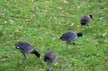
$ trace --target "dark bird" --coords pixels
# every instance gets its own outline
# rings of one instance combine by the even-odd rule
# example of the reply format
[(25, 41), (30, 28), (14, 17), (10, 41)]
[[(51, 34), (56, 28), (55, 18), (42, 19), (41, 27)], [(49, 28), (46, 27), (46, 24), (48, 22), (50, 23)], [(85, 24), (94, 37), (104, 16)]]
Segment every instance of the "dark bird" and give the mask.
[(43, 59), (44, 59), (45, 62), (47, 62), (48, 67), (47, 71), (50, 71), (51, 69), (51, 64), (56, 60), (57, 56), (55, 52), (50, 50), (48, 50), (45, 54)]
[(35, 50), (31, 44), (26, 42), (17, 42), (15, 45), (16, 48), (20, 50), (20, 51), (24, 56), (24, 60), (27, 59), (27, 54), (32, 53), (30, 54), (35, 54), (39, 59), (40, 57), (40, 53), (36, 50)]
[(85, 16), (81, 16), (80, 23), (82, 27), (84, 25), (89, 26), (89, 24), (90, 20), (94, 17), (91, 15), (83, 15)]
[[(82, 37), (83, 35), (83, 33), (79, 32), (78, 33), (74, 32), (66, 32), (62, 34), (60, 38), (61, 40), (66, 42), (67, 44), (67, 45), (71, 43), (72, 41), (78, 37)], [(74, 41), (73, 44), (75, 44)]]

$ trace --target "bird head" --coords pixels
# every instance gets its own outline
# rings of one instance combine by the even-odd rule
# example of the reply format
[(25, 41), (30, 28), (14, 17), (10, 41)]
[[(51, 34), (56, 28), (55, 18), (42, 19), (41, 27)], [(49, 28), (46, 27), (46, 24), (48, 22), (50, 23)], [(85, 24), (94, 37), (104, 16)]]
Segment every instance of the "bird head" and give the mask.
[(89, 15), (92, 20), (93, 18), (93, 16), (91, 14)]
[(79, 32), (77, 34), (78, 37), (82, 37), (83, 35), (83, 33)]

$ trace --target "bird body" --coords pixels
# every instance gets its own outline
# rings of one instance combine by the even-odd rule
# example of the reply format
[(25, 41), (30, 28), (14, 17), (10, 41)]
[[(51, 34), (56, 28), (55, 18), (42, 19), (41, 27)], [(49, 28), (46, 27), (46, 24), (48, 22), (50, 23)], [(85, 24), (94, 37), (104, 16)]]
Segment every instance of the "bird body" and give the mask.
[(67, 42), (71, 42), (73, 40), (77, 38), (77, 34), (74, 32), (66, 32), (63, 34), (62, 35), (60, 38), (62, 40)]
[(29, 53), (33, 51), (34, 49), (32, 45), (26, 42), (19, 42), (15, 44), (16, 48), (20, 50), (21, 52), (25, 53)]
[(47, 71), (51, 71), (51, 64), (55, 61), (57, 57), (55, 52), (50, 50), (48, 50), (45, 54), (43, 59), (46, 63), (47, 62), (48, 67)]
[(80, 22), (81, 25), (89, 25), (89, 23), (92, 17), (92, 15), (85, 15), (81, 17)]
[(24, 42), (17, 42), (15, 45), (16, 48), (19, 49), (24, 56), (25, 58), (24, 59), (28, 58), (27, 57), (26, 55), (29, 53), (35, 54), (37, 57), (40, 57), (40, 53), (34, 49), (32, 45), (30, 43)]
[(44, 60), (45, 62), (50, 63), (51, 63), (56, 60), (56, 53), (53, 51), (48, 51), (45, 53)]
[(80, 33), (72, 32), (68, 31), (70, 32), (66, 32), (62, 34), (60, 38), (61, 40), (67, 42), (65, 43), (70, 43), (75, 39), (82, 36), (83, 34), (79, 32)]

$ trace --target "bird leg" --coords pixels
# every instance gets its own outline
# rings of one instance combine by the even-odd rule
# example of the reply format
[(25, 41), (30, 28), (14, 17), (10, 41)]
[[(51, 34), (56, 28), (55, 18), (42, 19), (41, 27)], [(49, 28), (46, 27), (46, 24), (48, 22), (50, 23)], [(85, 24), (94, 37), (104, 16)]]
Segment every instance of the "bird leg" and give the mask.
[(66, 45), (68, 49), (68, 46), (69, 42), (66, 42)]
[(48, 69), (47, 67), (47, 71), (51, 71), (52, 68), (50, 67), (52, 67), (51, 64), (52, 63), (47, 63)]
[(27, 58), (27, 55), (26, 54), (22, 52), (22, 53), (24, 57), (21, 61), (18, 62), (18, 65), (23, 64)]
[(84, 27), (86, 28), (90, 28), (89, 24), (88, 24)]
[(24, 53), (22, 53), (24, 57), (23, 61), (24, 59), (24, 62), (27, 58), (27, 55)]

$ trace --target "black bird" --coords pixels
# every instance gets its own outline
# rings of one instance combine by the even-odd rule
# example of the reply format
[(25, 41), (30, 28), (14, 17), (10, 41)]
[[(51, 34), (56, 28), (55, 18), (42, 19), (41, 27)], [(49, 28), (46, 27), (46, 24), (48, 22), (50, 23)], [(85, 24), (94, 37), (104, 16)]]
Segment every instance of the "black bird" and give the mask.
[[(66, 42), (67, 44), (67, 45), (71, 43), (72, 41), (78, 37), (82, 37), (83, 35), (83, 33), (79, 32), (78, 33), (74, 32), (66, 32), (62, 34), (60, 38), (61, 40)], [(75, 44), (74, 41), (73, 44)]]
[(27, 59), (27, 54), (32, 53), (30, 54), (35, 54), (39, 59), (40, 57), (40, 53), (36, 50), (35, 50), (31, 44), (26, 42), (17, 42), (15, 45), (16, 48), (20, 50), (20, 51), (24, 56), (24, 60)]
[(89, 26), (89, 24), (90, 20), (94, 17), (91, 15), (83, 15), (85, 16), (81, 16), (80, 23), (82, 27), (84, 25)]
[(48, 67), (47, 71), (50, 71), (51, 69), (51, 64), (56, 60), (57, 56), (55, 52), (50, 50), (48, 50), (45, 54), (43, 59), (44, 59), (45, 62), (47, 62)]

